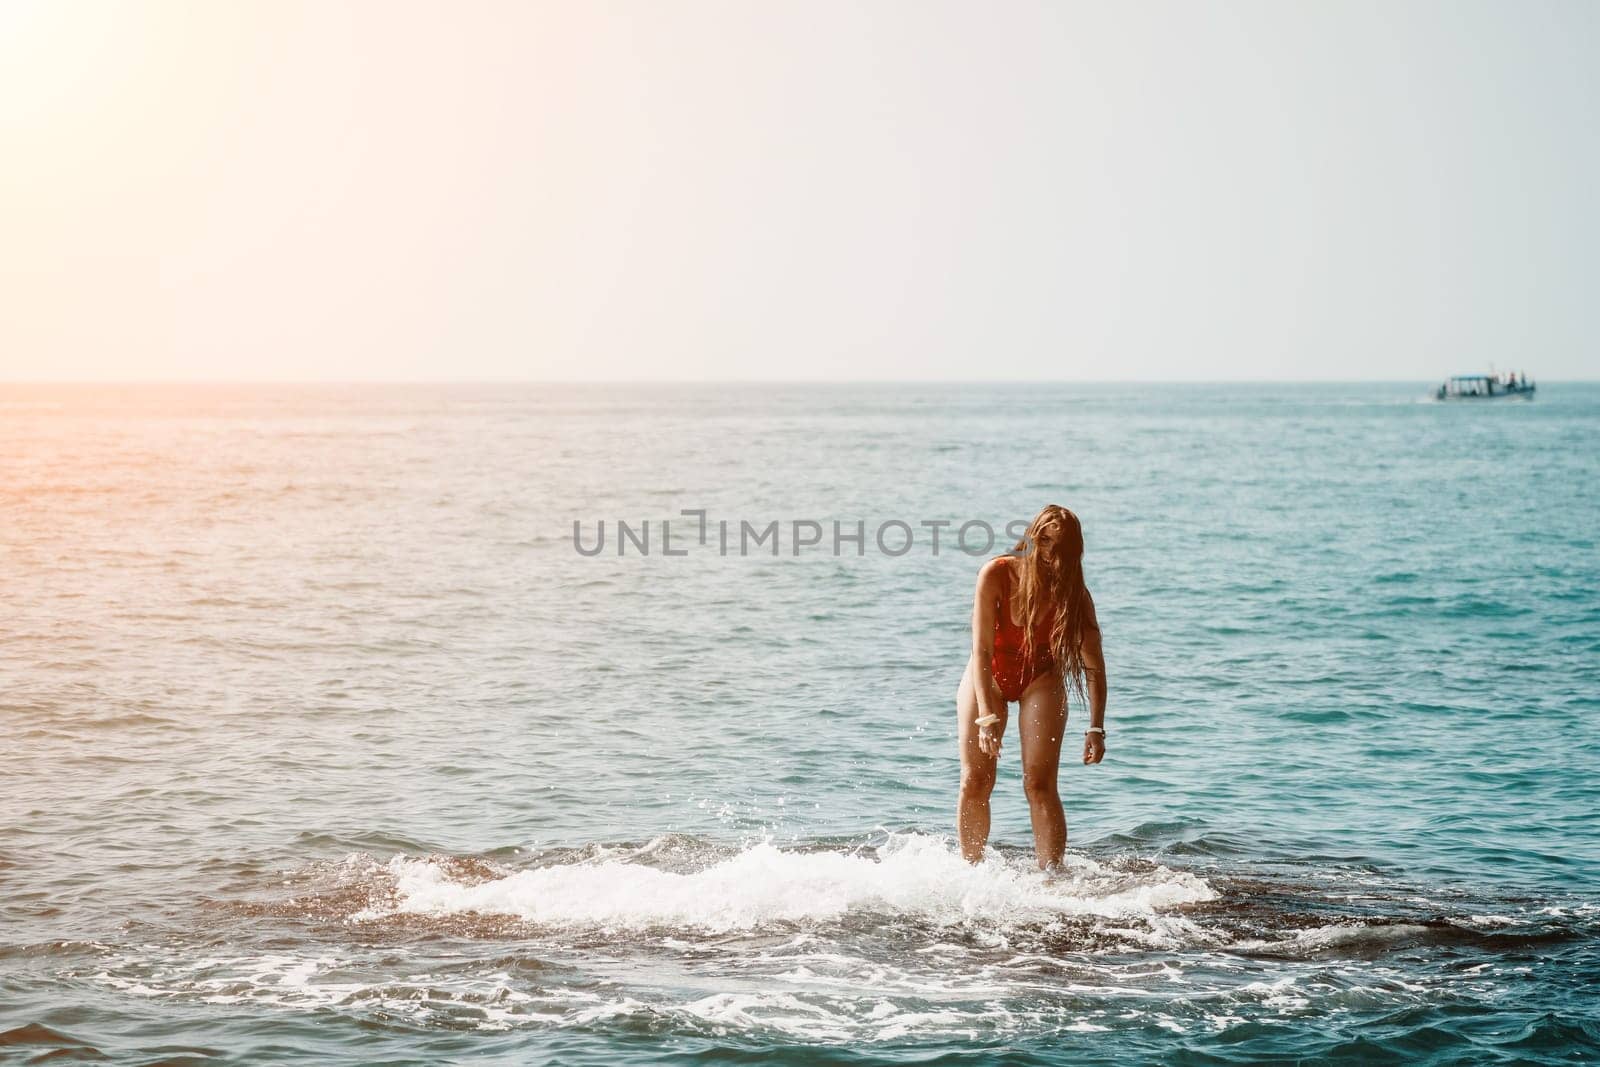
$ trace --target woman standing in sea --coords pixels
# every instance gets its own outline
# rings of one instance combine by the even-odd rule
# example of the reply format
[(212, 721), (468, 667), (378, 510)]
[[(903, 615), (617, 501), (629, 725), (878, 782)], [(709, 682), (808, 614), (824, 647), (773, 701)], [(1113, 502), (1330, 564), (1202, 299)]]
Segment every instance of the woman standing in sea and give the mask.
[(1011, 553), (988, 561), (978, 574), (972, 620), (972, 652), (957, 693), (958, 735), (961, 764), (957, 827), (963, 857), (976, 864), (982, 857), (990, 829), (989, 801), (1011, 702), (1018, 703), (1024, 790), (1029, 806), (1037, 859), (1044, 870), (1061, 863), (1066, 843), (1066, 821), (1057, 788), (1057, 774), (1066, 721), (1069, 690), (1088, 703), (1090, 724), (1085, 733), (1083, 762), (1099, 764), (1105, 752), (1104, 716), (1107, 688), (1100, 634), (1093, 601), (1085, 585), (1082, 568), (1083, 540), (1080, 520), (1068, 509), (1049, 504), (1038, 514)]

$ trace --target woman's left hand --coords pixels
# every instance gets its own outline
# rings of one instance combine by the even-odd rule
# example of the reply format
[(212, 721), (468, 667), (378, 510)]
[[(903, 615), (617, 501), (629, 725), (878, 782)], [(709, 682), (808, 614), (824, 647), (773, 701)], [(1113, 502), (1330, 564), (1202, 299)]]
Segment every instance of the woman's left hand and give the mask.
[(1085, 733), (1083, 762), (1087, 765), (1098, 764), (1103, 759), (1105, 752), (1105, 735), (1101, 733)]

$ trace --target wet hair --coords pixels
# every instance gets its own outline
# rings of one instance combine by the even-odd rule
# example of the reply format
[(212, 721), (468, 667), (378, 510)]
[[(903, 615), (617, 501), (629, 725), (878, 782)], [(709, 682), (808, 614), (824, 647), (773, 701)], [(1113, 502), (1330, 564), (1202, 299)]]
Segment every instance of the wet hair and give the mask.
[(1098, 629), (1093, 602), (1084, 580), (1082, 561), (1084, 546), (1081, 523), (1072, 510), (1053, 504), (1043, 507), (1013, 549), (1016, 590), (1023, 622), (1022, 647), (1025, 658), (1034, 658), (1034, 633), (1049, 632), (1048, 653), (1060, 670), (1066, 690), (1083, 701), (1085, 693), (1085, 668), (1081, 648), (1090, 631)]

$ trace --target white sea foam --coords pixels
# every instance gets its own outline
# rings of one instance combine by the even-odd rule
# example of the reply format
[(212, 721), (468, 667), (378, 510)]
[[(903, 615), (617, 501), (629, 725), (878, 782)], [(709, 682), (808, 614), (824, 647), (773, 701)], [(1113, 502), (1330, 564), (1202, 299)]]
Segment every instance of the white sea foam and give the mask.
[[(907, 833), (861, 850), (796, 850), (765, 843), (708, 857), (705, 845), (669, 838), (637, 848), (589, 848), (520, 872), (480, 860), (398, 857), (383, 865), (366, 856), (314, 872), (309, 882), (343, 900), (373, 894), (360, 922), (412, 916), (491, 916), (486, 932), (503, 933), (508, 919), (528, 921), (530, 928), (480, 940), (484, 958), (401, 954), (385, 939), (335, 937), (318, 951), (220, 956), (155, 945), (104, 954), (84, 976), (134, 996), (390, 1019), (460, 1029), (611, 1028), (714, 1035), (749, 1034), (813, 1043), (991, 1039), (1011, 1034), (1077, 1033), (1156, 1025), (1184, 1033), (1221, 1030), (1248, 1019), (1306, 1014), (1332, 1004), (1355, 1009), (1412, 1002), (1429, 992), (1389, 968), (1326, 961), (1330, 950), (1389, 946), (1426, 933), (1424, 926), (1393, 922), (1336, 922), (1307, 929), (1265, 926), (1262, 939), (1241, 939), (1225, 915), (1174, 910), (1176, 905), (1216, 899), (1212, 886), (1193, 874), (1144, 863), (1106, 864), (1073, 854), (1062, 872), (1042, 875), (1024, 855), (968, 866), (944, 838)], [(1178, 957), (1151, 957), (1138, 950), (1217, 949)], [(1319, 978), (1331, 965), (1340, 971), (1332, 986)], [(568, 970), (581, 966), (587, 979), (574, 986)], [(802, 924), (769, 937), (776, 922)], [(1265, 961), (1242, 955), (1258, 948), (1269, 954)]]
[(1400, 923), (1379, 924), (1333, 924), (1301, 930), (1296, 933), (1294, 941), (1299, 946), (1313, 950), (1367, 943), (1379, 944), (1401, 940), (1427, 933), (1427, 928), (1421, 925)]
[(967, 864), (943, 839), (922, 834), (895, 835), (877, 849), (851, 853), (787, 851), (763, 842), (697, 871), (680, 873), (613, 858), (526, 870), (488, 881), (464, 882), (440, 861), (397, 857), (387, 865), (396, 882), (392, 907), (372, 907), (354, 918), (367, 921), (392, 913), (443, 915), (466, 913), (507, 916), (546, 926), (595, 926), (612, 929), (681, 928), (718, 932), (745, 930), (776, 922), (826, 922), (857, 913), (910, 917), (940, 925), (984, 919), (995, 923), (1042, 922), (1077, 916), (1147, 917), (1164, 907), (1214, 899), (1214, 890), (1200, 877), (1159, 867), (1133, 874), (1075, 856), (1061, 872), (1046, 877), (1025, 862), (992, 858), (977, 866)]
[(1226, 942), (1226, 947), (1235, 952), (1269, 951), (1282, 954), (1307, 956), (1325, 951), (1367, 945), (1378, 947), (1426, 934), (1429, 928), (1421, 925), (1404, 923), (1334, 923), (1294, 931), (1291, 936), (1268, 938), (1240, 938)]

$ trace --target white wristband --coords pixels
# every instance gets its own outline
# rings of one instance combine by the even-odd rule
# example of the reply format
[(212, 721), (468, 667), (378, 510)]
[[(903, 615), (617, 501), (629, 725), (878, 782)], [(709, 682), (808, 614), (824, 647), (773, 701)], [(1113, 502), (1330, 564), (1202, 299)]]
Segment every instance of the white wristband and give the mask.
[(1092, 726), (1085, 730), (1085, 735), (1096, 733), (1103, 735), (1104, 737), (1105, 731), (1104, 727)]

